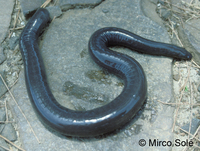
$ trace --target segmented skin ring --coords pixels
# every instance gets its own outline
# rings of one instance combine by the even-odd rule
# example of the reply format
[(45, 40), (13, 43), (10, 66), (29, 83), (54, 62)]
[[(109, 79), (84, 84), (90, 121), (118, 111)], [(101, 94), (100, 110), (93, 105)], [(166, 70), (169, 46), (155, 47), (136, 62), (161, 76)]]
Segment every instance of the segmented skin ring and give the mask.
[(124, 82), (124, 88), (120, 95), (112, 101), (104, 106), (92, 110), (84, 111), (77, 111), (66, 108), (60, 105), (53, 96), (48, 84), (43, 61), (38, 44), (38, 37), (42, 30), (50, 20), (49, 13), (46, 9), (40, 8), (29, 21), (23, 31), (20, 38), (20, 48), (23, 60), (24, 61), (26, 85), (29, 97), (34, 108), (39, 118), (44, 125), (64, 135), (80, 137), (91, 137), (101, 135), (110, 132), (123, 126), (129, 121), (130, 121), (142, 106), (147, 97), (147, 83), (145, 74), (139, 63), (134, 59), (124, 54), (112, 51), (107, 47), (114, 46), (122, 46), (144, 53), (155, 55), (161, 55), (169, 57), (190, 60), (193, 56), (183, 48), (168, 44), (160, 43), (145, 39), (130, 32), (122, 29), (111, 27), (104, 28), (97, 31), (90, 38), (88, 46), (90, 55), (96, 63), (122, 78)]

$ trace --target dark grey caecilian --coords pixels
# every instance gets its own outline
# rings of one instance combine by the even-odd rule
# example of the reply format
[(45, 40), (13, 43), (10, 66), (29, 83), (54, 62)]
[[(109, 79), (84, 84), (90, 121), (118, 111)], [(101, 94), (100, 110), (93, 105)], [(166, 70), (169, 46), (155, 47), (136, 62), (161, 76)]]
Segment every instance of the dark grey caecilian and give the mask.
[(69, 136), (86, 137), (96, 136), (107, 133), (119, 128), (124, 125), (134, 117), (143, 104), (147, 97), (147, 83), (144, 71), (138, 62), (132, 58), (124, 54), (112, 51), (107, 47), (114, 46), (122, 46), (139, 51), (140, 52), (155, 55), (161, 55), (169, 57), (190, 60), (193, 56), (184, 49), (173, 45), (156, 42), (148, 40), (122, 29), (111, 27), (101, 29), (95, 32), (91, 37), (89, 41), (89, 52), (91, 56), (96, 63), (122, 78), (124, 81), (124, 88), (120, 95), (112, 101), (106, 105), (92, 110), (84, 111), (79, 111), (71, 110), (60, 105), (53, 96), (47, 82), (47, 78), (45, 73), (45, 69), (38, 45), (38, 37), (42, 30), (50, 19), (49, 12), (45, 9), (39, 9), (33, 16), (24, 28), (20, 38), (20, 48), (24, 62), (26, 85), (30, 100), (35, 110), (43, 124), (62, 134)]

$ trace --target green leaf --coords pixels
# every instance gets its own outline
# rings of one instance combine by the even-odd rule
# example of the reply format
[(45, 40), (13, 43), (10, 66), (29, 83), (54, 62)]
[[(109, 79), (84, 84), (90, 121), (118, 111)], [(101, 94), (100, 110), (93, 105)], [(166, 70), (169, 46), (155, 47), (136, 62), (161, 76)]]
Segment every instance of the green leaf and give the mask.
[(188, 90), (188, 88), (186, 86), (185, 89), (186, 93)]

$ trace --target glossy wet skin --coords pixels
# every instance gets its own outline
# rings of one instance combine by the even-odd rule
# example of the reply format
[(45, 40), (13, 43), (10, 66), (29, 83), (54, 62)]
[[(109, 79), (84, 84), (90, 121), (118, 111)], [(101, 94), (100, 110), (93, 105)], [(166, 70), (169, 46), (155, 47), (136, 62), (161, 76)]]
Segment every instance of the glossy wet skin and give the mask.
[(45, 69), (38, 45), (38, 36), (49, 20), (50, 20), (48, 11), (45, 9), (39, 9), (29, 21), (23, 31), (20, 38), (20, 46), (25, 68), (25, 77), (27, 90), (32, 104), (39, 118), (44, 125), (53, 129), (60, 133), (68, 136), (87, 137), (96, 136), (110, 132), (121, 127), (131, 120), (141, 107), (147, 97), (147, 83), (145, 74), (142, 68), (138, 62), (132, 58), (124, 54), (112, 51), (107, 47), (114, 46), (122, 46), (145, 53), (157, 55), (161, 55), (176, 58), (189, 60), (193, 57), (185, 49), (167, 44), (159, 43), (148, 40), (122, 29), (110, 27), (101, 29), (95, 32), (90, 38), (88, 46), (90, 55), (96, 63), (122, 78), (124, 82), (124, 88), (121, 94), (111, 102), (104, 106), (92, 110), (84, 111), (75, 111), (64, 107), (59, 104), (54, 97), (48, 85)]

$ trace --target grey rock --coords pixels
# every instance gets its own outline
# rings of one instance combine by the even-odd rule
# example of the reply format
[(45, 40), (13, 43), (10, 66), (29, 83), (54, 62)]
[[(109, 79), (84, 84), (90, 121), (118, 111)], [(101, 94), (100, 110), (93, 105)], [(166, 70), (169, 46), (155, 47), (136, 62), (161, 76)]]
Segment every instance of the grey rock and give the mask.
[(174, 76), (173, 74), (173, 78), (175, 81), (179, 81), (180, 77), (180, 74), (175, 74)]
[[(4, 139), (0, 138), (0, 145), (3, 146), (4, 148), (0, 147), (0, 151), (8, 151), (6, 149), (9, 149), (9, 147), (8, 144), (5, 141)], [(6, 148), (5, 150), (4, 148)]]
[(186, 34), (187, 34), (189, 40), (196, 50), (200, 53), (200, 43), (199, 45), (200, 41), (199, 39), (200, 35), (200, 32), (198, 28), (199, 28), (200, 24), (200, 19), (195, 19), (193, 20), (192, 20), (187, 23), (185, 23)]
[[(199, 127), (200, 123), (200, 119), (194, 118), (193, 117), (191, 124), (191, 128), (190, 133), (193, 134), (194, 134), (198, 127)], [(189, 132), (189, 129), (190, 123), (188, 123), (183, 126), (181, 128), (186, 131)], [(183, 131), (182, 131), (180, 132), (185, 132)]]
[(83, 8), (88, 7), (92, 8), (97, 5), (101, 3), (103, 0), (59, 0), (59, 5), (63, 11), (65, 11), (72, 8)]
[(154, 111), (153, 109), (151, 112), (152, 115), (155, 115), (156, 113), (155, 109)]
[(154, 123), (156, 121), (157, 117), (157, 115), (152, 114), (150, 120), (151, 123)]
[(2, 6), (0, 10), (0, 42), (1, 44), (4, 39), (8, 31), (8, 27), (10, 26), (11, 16), (13, 10), (14, 2), (13, 0), (1, 0), (1, 6)]
[(158, 3), (162, 4), (160, 5), (165, 5), (165, 4), (164, 0), (158, 0), (157, 4)]
[[(198, 27), (199, 29), (200, 22), (199, 24), (200, 19), (192, 19), (189, 14), (187, 17), (187, 11), (185, 12), (184, 13), (182, 9), (179, 8), (182, 8), (185, 2), (190, 3), (189, 0), (185, 0), (184, 2), (179, 0), (175, 0), (171, 1), (172, 4), (170, 8), (166, 2), (165, 7), (166, 7), (174, 12), (175, 14), (170, 18), (174, 28), (177, 29), (178, 33), (178, 36), (183, 45), (184, 48), (191, 53), (193, 57), (192, 59), (199, 65), (200, 65), (200, 47), (199, 43), (200, 43), (199, 39), (200, 33)], [(178, 41), (173, 38), (172, 37), (172, 41), (177, 41), (173, 43), (176, 45), (180, 45)], [(183, 25), (181, 26), (180, 18), (182, 18), (183, 22)], [(193, 6), (197, 6), (196, 0), (193, 4)], [(175, 37), (177, 36), (172, 36)], [(186, 17), (183, 17), (184, 16)]]
[(7, 123), (9, 124), (6, 124), (1, 134), (1, 135), (5, 137), (9, 140), (13, 142), (17, 140), (17, 137), (16, 132), (12, 124), (11, 123)]
[(18, 43), (19, 39), (19, 37), (17, 36), (13, 37), (12, 36), (9, 40), (9, 46), (11, 50), (15, 50), (14, 49)]
[(200, 69), (198, 72), (198, 75), (200, 75)]
[[(148, 17), (152, 20), (156, 22), (157, 23), (162, 26), (163, 25), (163, 21), (162, 20), (156, 11), (157, 3), (155, 0), (153, 2), (150, 0), (141, 0), (141, 9), (144, 15)], [(149, 11), (150, 10), (152, 11)]]
[(49, 11), (51, 19), (55, 18), (53, 17), (58, 17), (62, 15), (62, 12), (59, 6), (54, 6), (52, 7), (47, 7), (46, 9)]
[(197, 90), (200, 92), (200, 85), (199, 83)]
[[(97, 77), (91, 75), (96, 72), (89, 72), (103, 70), (90, 57), (88, 51), (88, 42), (91, 35), (97, 30), (104, 27), (113, 26), (123, 28), (148, 39), (168, 43), (170, 42), (167, 31), (156, 23), (143, 15), (141, 11), (139, 0), (108, 0), (95, 7), (94, 9), (74, 9), (63, 13), (62, 17), (55, 19), (49, 27), (47, 31), (44, 32), (43, 39), (40, 43), (41, 54), (45, 65), (50, 88), (57, 101), (64, 106), (70, 108), (75, 104), (76, 108), (87, 106), (97, 107), (99, 104), (94, 102), (85, 100), (80, 98), (86, 96), (81, 92), (88, 93), (92, 96), (96, 94), (104, 94), (111, 101), (120, 94), (123, 89), (123, 85), (117, 84), (123, 81), (111, 74), (105, 75), (96, 73)], [(79, 150), (86, 151), (107, 150), (111, 151), (136, 150), (155, 150), (155, 148), (150, 148), (146, 146), (142, 148), (138, 144), (139, 139), (159, 138), (161, 140), (169, 140), (173, 141), (171, 129), (173, 122), (169, 117), (173, 117), (174, 107), (152, 102), (152, 98), (166, 102), (172, 99), (172, 73), (171, 69), (172, 59), (168, 58), (141, 54), (122, 47), (112, 49), (128, 55), (136, 59), (144, 69), (147, 77), (148, 84), (149, 110), (144, 109), (143, 113), (145, 118), (141, 118), (135, 119), (129, 123), (129, 126), (123, 128), (118, 132), (113, 134), (95, 138), (85, 139), (80, 139), (62, 136), (48, 130), (41, 123), (35, 113), (27, 94), (25, 84), (24, 71), (20, 72), (18, 81), (12, 89), (12, 92), (21, 108), (32, 126), (37, 136), (42, 144), (38, 144), (34, 136), (31, 132), (28, 124), (21, 114), (15, 103), (12, 100), (8, 102), (14, 113), (13, 115), (17, 117), (17, 123), (19, 127), (20, 136), (25, 150), (29, 151), (58, 150)], [(76, 91), (69, 91), (70, 95), (66, 95), (63, 91), (63, 84), (67, 81), (72, 81), (71, 88), (78, 87), (75, 89), (85, 88), (86, 92), (81, 89), (77, 97)], [(150, 123), (151, 110), (155, 110), (157, 116), (154, 122)], [(170, 150), (173, 148), (167, 147), (156, 147), (157, 150)], [(103, 8), (110, 11), (107, 13), (102, 13)], [(65, 89), (70, 88), (70, 84)]]
[(164, 8), (159, 8), (161, 9), (157, 9), (157, 13), (161, 15), (159, 16), (165, 21), (169, 19), (167, 18), (170, 18), (172, 14), (171, 10)]
[(6, 58), (4, 55), (3, 50), (3, 49), (0, 45), (0, 64), (4, 62)]
[[(200, 62), (199, 60), (198, 60), (200, 57), (200, 41), (199, 39), (200, 35), (200, 31), (198, 29), (200, 25), (200, 19), (195, 19), (197, 20), (192, 20), (187, 23), (185, 23), (185, 30), (184, 30), (186, 34), (188, 39), (191, 44), (195, 49), (193, 53), (193, 58), (194, 56), (195, 61), (197, 60), (196, 64), (197, 62), (200, 65), (199, 61)], [(195, 58), (196, 57), (198, 56), (198, 59)]]
[(20, 4), (21, 4), (22, 11), (25, 17), (29, 17), (27, 16), (32, 13), (43, 4), (46, 0), (33, 0), (35, 1), (31, 0), (20, 0)]
[[(7, 91), (7, 90), (1, 78), (0, 79), (0, 97), (6, 93)], [(4, 74), (5, 73), (1, 72), (0, 73), (4, 79)]]
[(4, 109), (2, 108), (0, 108), (0, 121), (5, 121), (6, 119), (6, 114)]
[[(199, 31), (196, 31), (196, 34), (192, 34), (187, 30), (186, 29), (188, 25), (186, 23), (185, 25), (185, 29), (182, 28), (182, 26), (180, 26), (176, 29), (178, 29), (178, 35), (181, 40), (183, 44), (183, 47), (192, 54), (193, 58), (192, 58), (199, 66), (200, 64), (200, 52), (198, 50), (200, 49), (198, 48), (199, 46), (195, 44), (197, 44), (197, 43), (199, 40), (195, 38), (194, 39), (194, 35), (198, 35), (199, 33)], [(189, 28), (191, 27), (193, 26), (189, 26)], [(192, 38), (193, 40), (193, 41), (191, 40)], [(195, 45), (197, 46), (196, 48)]]

